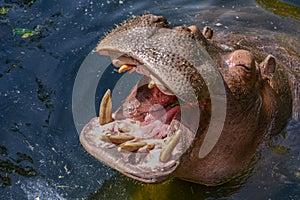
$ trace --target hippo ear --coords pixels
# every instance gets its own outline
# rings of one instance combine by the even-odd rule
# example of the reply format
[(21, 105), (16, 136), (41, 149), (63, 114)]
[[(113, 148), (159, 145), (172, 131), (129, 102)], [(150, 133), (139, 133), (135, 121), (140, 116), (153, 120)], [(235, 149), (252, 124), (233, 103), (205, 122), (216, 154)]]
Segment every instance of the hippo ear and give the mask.
[(213, 29), (210, 27), (209, 26), (205, 26), (203, 29), (202, 33), (205, 38), (207, 39), (211, 39), (213, 36)]
[(273, 75), (275, 71), (276, 67), (276, 61), (274, 57), (275, 56), (269, 55), (260, 63), (261, 74), (264, 79), (270, 79)]

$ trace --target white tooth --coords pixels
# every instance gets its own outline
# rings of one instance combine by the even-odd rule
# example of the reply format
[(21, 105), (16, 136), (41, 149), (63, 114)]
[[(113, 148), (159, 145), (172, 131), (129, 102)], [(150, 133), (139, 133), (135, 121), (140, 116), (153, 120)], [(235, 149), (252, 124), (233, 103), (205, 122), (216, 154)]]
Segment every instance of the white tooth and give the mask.
[(114, 144), (121, 144), (128, 141), (135, 139), (135, 137), (130, 135), (112, 135), (106, 136), (104, 135), (99, 138), (104, 141), (109, 141), (113, 143)]
[(148, 144), (147, 146), (147, 150), (153, 150), (155, 148), (155, 144)]
[(118, 151), (120, 151), (124, 150), (129, 151), (131, 152), (136, 151), (143, 147), (147, 145), (147, 143), (145, 142), (132, 142), (134, 143), (129, 143), (121, 144), (118, 149)]
[(120, 73), (130, 70), (131, 70), (135, 67), (132, 65), (127, 65), (126, 64), (122, 65), (118, 70), (118, 73)]
[(112, 116), (112, 103), (110, 93), (111, 93), (109, 88), (104, 95), (102, 99), (100, 104), (99, 117), (99, 121), (100, 125), (103, 125), (109, 123), (113, 121)]
[(151, 89), (153, 88), (155, 84), (153, 80), (151, 80), (148, 84), (148, 88)]
[(182, 132), (179, 128), (179, 130), (177, 130), (169, 140), (168, 140), (166, 145), (164, 146), (160, 155), (160, 161), (163, 162), (167, 162), (170, 158), (174, 149), (179, 142), (180, 138), (182, 134)]

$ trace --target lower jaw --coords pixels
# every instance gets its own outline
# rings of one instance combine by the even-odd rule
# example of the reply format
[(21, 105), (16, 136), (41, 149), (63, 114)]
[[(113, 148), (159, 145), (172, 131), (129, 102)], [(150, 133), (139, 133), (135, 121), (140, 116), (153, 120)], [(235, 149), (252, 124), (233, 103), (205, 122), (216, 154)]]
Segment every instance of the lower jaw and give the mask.
[[(173, 120), (169, 126), (169, 131), (166, 137), (162, 139), (158, 138), (139, 138), (137, 133), (130, 134), (132, 137), (127, 141), (126, 137), (121, 138), (122, 134), (114, 135), (105, 134), (105, 128), (110, 125), (119, 123), (119, 125), (127, 123), (136, 123), (127, 119), (120, 121), (117, 120), (109, 124), (101, 126), (98, 122), (98, 118), (96, 117), (91, 120), (84, 128), (80, 136), (80, 140), (82, 144), (89, 153), (106, 164), (124, 174), (130, 177), (144, 182), (151, 183), (160, 182), (167, 178), (172, 173), (173, 173), (179, 164), (183, 149), (186, 144), (186, 137), (183, 133), (182, 129), (172, 130), (177, 127), (182, 128), (180, 124), (177, 120)], [(120, 126), (118, 130), (121, 130), (126, 127)], [(134, 124), (133, 125), (138, 126), (138, 124)], [(121, 140), (125, 138), (122, 142)]]
[[(95, 157), (111, 167), (132, 178), (149, 183), (153, 183), (162, 181), (175, 171), (180, 162), (180, 158), (186, 150), (191, 144), (195, 136), (195, 132), (192, 132), (188, 127), (183, 125), (179, 120), (181, 107), (175, 105), (165, 113), (168, 120), (164, 121), (160, 119), (155, 119), (148, 124), (145, 124), (145, 121), (141, 122), (133, 120), (129, 118), (121, 119), (113, 118), (114, 121), (100, 125), (98, 116), (91, 120), (84, 128), (80, 136), (80, 140), (87, 151)], [(160, 134), (155, 134), (157, 132)]]

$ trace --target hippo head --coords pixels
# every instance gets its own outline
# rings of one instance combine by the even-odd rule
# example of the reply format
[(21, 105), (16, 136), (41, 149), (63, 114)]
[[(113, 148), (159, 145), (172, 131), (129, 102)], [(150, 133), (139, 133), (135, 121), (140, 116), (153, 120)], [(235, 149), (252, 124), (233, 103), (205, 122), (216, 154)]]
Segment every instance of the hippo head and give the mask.
[(165, 17), (148, 14), (141, 17), (137, 17), (132, 19), (113, 30), (102, 39), (97, 48), (99, 53), (110, 57), (114, 66), (118, 68), (120, 73), (126, 71), (139, 73), (144, 75), (121, 106), (113, 114), (109, 89), (101, 101), (99, 117), (95, 117), (85, 126), (80, 135), (80, 140), (87, 152), (113, 168), (130, 177), (148, 183), (160, 182), (172, 176), (208, 185), (215, 185), (223, 183), (238, 174), (249, 162), (267, 130), (271, 127), (271, 117), (277, 104), (274, 99), (276, 95), (268, 81), (275, 69), (275, 58), (269, 55), (259, 65), (249, 51), (240, 49), (236, 50), (231, 46), (218, 44), (211, 41), (212, 29), (205, 27), (202, 34), (196, 26), (169, 28)]

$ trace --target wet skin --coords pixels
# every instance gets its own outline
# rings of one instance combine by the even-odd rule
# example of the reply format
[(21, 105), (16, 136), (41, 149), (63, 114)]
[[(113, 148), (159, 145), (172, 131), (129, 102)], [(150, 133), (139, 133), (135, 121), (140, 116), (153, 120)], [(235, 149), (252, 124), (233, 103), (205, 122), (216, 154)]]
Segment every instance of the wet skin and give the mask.
[[(258, 146), (265, 138), (279, 133), (285, 126), (292, 110), (292, 97), (284, 60), (279, 60), (272, 55), (266, 54), (259, 46), (262, 42), (257, 38), (236, 34), (219, 35), (215, 38), (212, 31), (209, 27), (204, 27), (202, 34), (196, 26), (170, 28), (165, 18), (161, 16), (145, 15), (130, 20), (113, 30), (101, 40), (97, 48), (100, 54), (110, 56), (114, 65), (122, 72), (128, 70), (146, 75), (133, 89), (131, 93), (118, 110), (111, 114), (111, 101), (109, 91), (105, 96), (100, 107), (100, 116), (93, 119), (85, 126), (80, 136), (80, 140), (85, 149), (95, 157), (124, 174), (130, 177), (144, 182), (153, 183), (162, 181), (170, 177), (175, 177), (207, 185), (218, 185), (228, 181), (238, 175), (243, 169), (247, 168)], [(201, 156), (199, 153), (212, 120), (214, 120), (212, 109), (212, 97), (225, 102), (224, 124), (219, 136), (212, 149)], [(222, 82), (222, 88), (218, 87), (217, 81)], [(214, 75), (211, 71), (217, 71), (219, 76)], [(295, 58), (294, 62), (299, 63), (299, 59)]]

